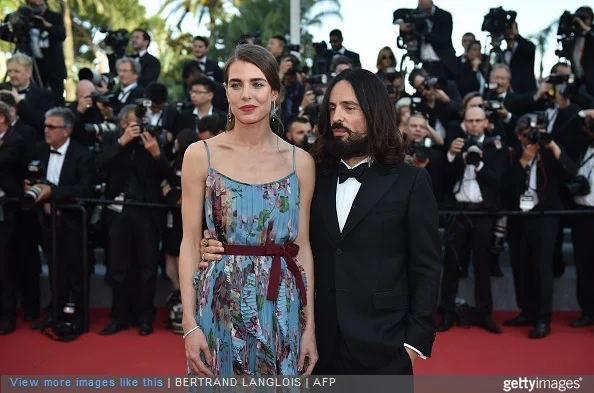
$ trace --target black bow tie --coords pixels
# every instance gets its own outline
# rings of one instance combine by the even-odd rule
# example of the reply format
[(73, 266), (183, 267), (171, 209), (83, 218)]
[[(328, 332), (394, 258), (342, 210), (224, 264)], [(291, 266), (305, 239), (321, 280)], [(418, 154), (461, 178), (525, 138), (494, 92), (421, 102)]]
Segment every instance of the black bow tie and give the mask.
[(62, 155), (62, 153), (57, 150), (53, 149), (50, 149), (50, 153), (53, 154)]
[(352, 169), (348, 169), (344, 164), (340, 165), (338, 169), (339, 183), (344, 183), (348, 178), (354, 177), (357, 181), (361, 183), (361, 180), (364, 174), (368, 167), (368, 163), (364, 163)]

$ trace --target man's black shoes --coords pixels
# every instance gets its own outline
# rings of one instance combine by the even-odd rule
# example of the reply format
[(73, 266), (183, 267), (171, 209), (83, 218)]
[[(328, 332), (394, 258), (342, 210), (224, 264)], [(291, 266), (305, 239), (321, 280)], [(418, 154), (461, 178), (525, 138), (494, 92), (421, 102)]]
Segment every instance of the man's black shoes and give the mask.
[(549, 323), (545, 323), (539, 322), (541, 323), (537, 323), (534, 327), (529, 333), (528, 337), (532, 339), (538, 339), (543, 338), (549, 335), (551, 331)]
[(504, 321), (504, 326), (516, 327), (527, 326), (533, 326), (534, 324), (529, 318), (524, 315), (524, 314), (521, 313), (512, 319)]
[(118, 332), (129, 328), (130, 324), (114, 321), (113, 320), (110, 324), (99, 332), (99, 335), (112, 335)]
[(571, 322), (569, 326), (577, 328), (584, 327), (594, 325), (594, 318), (592, 315), (588, 314), (582, 314), (579, 318)]

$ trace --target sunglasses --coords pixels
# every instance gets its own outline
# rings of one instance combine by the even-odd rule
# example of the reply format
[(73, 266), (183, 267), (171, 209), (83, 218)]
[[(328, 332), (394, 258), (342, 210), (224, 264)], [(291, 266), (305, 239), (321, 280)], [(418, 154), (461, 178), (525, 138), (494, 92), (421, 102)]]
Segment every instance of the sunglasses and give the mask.
[(382, 58), (382, 60), (390, 59), (391, 60), (395, 60), (395, 57), (391, 55), (383, 55)]

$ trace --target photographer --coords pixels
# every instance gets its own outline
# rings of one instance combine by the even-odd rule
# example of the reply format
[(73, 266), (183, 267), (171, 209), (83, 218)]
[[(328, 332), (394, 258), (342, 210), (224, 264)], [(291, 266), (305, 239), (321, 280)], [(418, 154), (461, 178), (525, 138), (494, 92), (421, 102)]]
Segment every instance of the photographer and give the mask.
[[(451, 143), (443, 173), (444, 185), (448, 189), (447, 202), (456, 210), (468, 211), (477, 210), (497, 211), (501, 206), (500, 196), (502, 176), (505, 168), (506, 156), (501, 144), (485, 136), (488, 121), (483, 109), (475, 107), (465, 111), (464, 122), (468, 137), (466, 139), (458, 138)], [(456, 312), (456, 299), (460, 268), (467, 265), (471, 254), (475, 273), (475, 313), (473, 323), (493, 333), (501, 333), (501, 329), (492, 321), (492, 312), (493, 306), (491, 288), (490, 252), (492, 241), (491, 236), (497, 219), (493, 216), (462, 215), (454, 215), (446, 226), (449, 230), (447, 236), (442, 287), (442, 307), (445, 311), (443, 320), (438, 328), (439, 332), (448, 330), (460, 319)]]
[(275, 57), (280, 64), (284, 51), (285, 46), (287, 43), (285, 38), (281, 35), (276, 35), (269, 39), (266, 47), (269, 52)]
[[(166, 212), (161, 209), (150, 209), (114, 204), (104, 209), (102, 218), (108, 227), (108, 277), (113, 289), (112, 322), (99, 333), (103, 335), (110, 335), (127, 328), (133, 323), (140, 323), (139, 335), (150, 335), (153, 330), (157, 267), (159, 255), (159, 242), (165, 226)], [(170, 173), (170, 166), (155, 136), (139, 127), (144, 121), (135, 113), (144, 109), (134, 105), (126, 105), (118, 114), (122, 131), (104, 135), (103, 142), (104, 148), (99, 160), (99, 170), (107, 173), (106, 198), (121, 201), (131, 200), (158, 203), (164, 201), (160, 184)]]
[[(58, 282), (58, 292), (51, 295), (56, 302), (59, 310), (70, 304), (76, 311), (74, 316), (77, 329), (82, 329), (80, 308), (83, 304), (82, 289), (83, 278), (81, 217), (79, 212), (74, 210), (61, 210), (57, 207), (58, 220), (56, 249), (58, 271), (52, 271), (52, 234), (50, 228), (50, 203), (63, 203), (75, 198), (92, 197), (95, 171), (93, 160), (89, 151), (70, 138), (75, 120), (74, 116), (68, 108), (58, 107), (47, 111), (45, 118), (45, 141), (37, 144), (34, 158), (37, 160), (38, 171), (30, 173), (25, 181), (25, 191), (30, 203), (35, 203), (39, 210), (43, 210), (42, 241), (44, 255), (50, 263), (50, 279)], [(62, 322), (67, 316), (59, 311), (57, 323)], [(45, 321), (49, 321), (48, 314)]]
[(214, 81), (206, 77), (201, 77), (192, 82), (190, 86), (190, 96), (192, 107), (184, 110), (179, 116), (176, 133), (180, 130), (189, 128), (198, 131), (197, 122), (204, 117), (214, 115), (221, 117), (221, 118), (226, 120), (227, 116), (225, 112), (213, 106), (213, 102), (216, 86)]
[(124, 106), (130, 104), (135, 103), (137, 99), (143, 97), (144, 93), (144, 88), (137, 83), (141, 72), (141, 68), (140, 64), (136, 59), (124, 57), (116, 61), (117, 72), (120, 82), (120, 86), (114, 93), (117, 100), (114, 103), (114, 114), (118, 114), (120, 109)]
[(283, 70), (283, 63), (285, 63), (286, 59), (290, 59), (292, 66), (284, 74), (282, 78), (282, 82), (284, 90), (283, 99), (280, 109), (282, 114), (281, 118), (285, 129), (286, 129), (288, 125), (299, 113), (299, 107), (302, 101), (305, 92), (302, 84), (298, 79), (298, 65), (299, 61), (292, 55), (287, 55), (281, 62), (281, 74)]
[(77, 100), (68, 107), (73, 113), (76, 119), (72, 134), (73, 139), (87, 148), (94, 147), (97, 142), (98, 134), (85, 131), (85, 125), (90, 124), (98, 125), (103, 123), (105, 119), (104, 114), (109, 118), (113, 115), (113, 111), (108, 105), (102, 106), (103, 111), (99, 107), (97, 100), (100, 96), (94, 84), (87, 80), (81, 80), (77, 86)]
[(37, 131), (37, 136), (38, 140), (43, 139), (44, 121), (44, 115), (46, 111), (55, 106), (55, 101), (53, 95), (48, 91), (31, 83), (33, 68), (33, 63), (31, 58), (25, 54), (17, 53), (7, 61), (7, 73), (10, 78), (10, 84), (13, 89), (6, 89), (8, 86), (0, 90), (0, 94), (9, 94), (13, 96), (17, 105), (17, 113), (20, 119), (32, 127)]
[(594, 16), (593, 11), (591, 7), (580, 7), (576, 12), (573, 21), (579, 28), (574, 40), (571, 59), (572, 67), (576, 76), (582, 80), (587, 87), (589, 94), (594, 96), (594, 32), (592, 29), (592, 24)]
[(19, 261), (16, 257), (14, 243), (17, 239), (15, 230), (17, 222), (16, 214), (18, 210), (18, 204), (6, 202), (6, 198), (20, 197), (22, 193), (22, 175), (23, 157), (26, 151), (26, 144), (23, 138), (15, 132), (11, 125), (10, 108), (5, 102), (0, 102), (0, 240), (0, 335), (8, 334), (14, 331), (16, 327), (17, 303), (17, 266)]
[[(581, 316), (570, 324), (573, 327), (582, 327), (594, 324), (594, 287), (591, 281), (594, 276), (594, 243), (591, 238), (594, 231), (594, 221), (592, 215), (573, 216), (573, 225), (572, 232), (577, 279), (577, 299), (582, 312)], [(571, 192), (577, 208), (586, 211), (593, 211), (594, 205), (594, 109), (581, 112), (583, 123), (581, 127), (589, 142), (582, 144), (579, 154), (577, 174), (581, 181), (576, 183), (582, 185)]]
[(160, 61), (154, 56), (147, 52), (151, 42), (151, 38), (147, 31), (142, 29), (134, 29), (132, 36), (131, 45), (136, 54), (132, 57), (137, 59), (141, 67), (141, 73), (138, 82), (140, 86), (147, 87), (150, 83), (158, 80), (160, 74), (161, 66)]
[(305, 118), (301, 117), (297, 117), (289, 123), (287, 130), (285, 134), (285, 139), (290, 143), (300, 148), (304, 148), (306, 141), (307, 136), (312, 133), (312, 126), (309, 120)]
[(333, 53), (333, 57), (340, 56), (344, 56), (350, 59), (354, 68), (356, 69), (361, 68), (360, 58), (359, 54), (354, 52), (350, 51), (343, 47), (343, 38), (342, 33), (339, 29), (335, 29), (330, 32), (329, 36), (329, 40)]
[(146, 115), (150, 121), (150, 125), (158, 128), (159, 132), (158, 137), (159, 137), (161, 146), (165, 149), (167, 156), (173, 149), (173, 144), (178, 128), (177, 124), (179, 115), (178, 109), (168, 104), (168, 89), (163, 83), (152, 82), (147, 87), (145, 91), (145, 97), (150, 100), (151, 104), (146, 111)]
[[(571, 99), (573, 103), (582, 108), (586, 109), (590, 108), (594, 108), (594, 97), (589, 93), (587, 88), (585, 84), (580, 84), (577, 86), (577, 90)], [(550, 74), (564, 74), (568, 75), (572, 74), (572, 70), (570, 64), (566, 62), (557, 62), (551, 69)]]
[(49, 86), (54, 94), (57, 103), (63, 103), (64, 81), (67, 76), (62, 44), (66, 37), (65, 26), (61, 15), (48, 10), (46, 0), (27, 0), (27, 6), (23, 6), (15, 13), (7, 15), (4, 22), (18, 19), (23, 26), (13, 26), (13, 30), (3, 31), (1, 35), (3, 40), (17, 42), (17, 50), (34, 58), (36, 63), (36, 68), (41, 78), (42, 87)]
[(192, 43), (193, 53), (195, 58), (185, 63), (197, 63), (203, 73), (210, 78), (219, 83), (223, 83), (223, 72), (218, 65), (217, 61), (206, 58), (209, 50), (209, 41), (207, 38), (200, 36), (195, 36)]
[(478, 41), (473, 41), (468, 43), (464, 57), (467, 60), (460, 64), (459, 68), (456, 75), (456, 82), (460, 95), (463, 96), (471, 92), (477, 91), (483, 93), (487, 78), (487, 68), (488, 64), (484, 63), (481, 51), (481, 43)]
[[(432, 0), (419, 0), (418, 5), (418, 10), (425, 10), (428, 14), (427, 24), (428, 26), (427, 32), (422, 34), (420, 50), (420, 60), (423, 64), (423, 68), (427, 70), (433, 76), (446, 79), (453, 79), (457, 72), (458, 64), (452, 42), (452, 38), (453, 21), (450, 13), (434, 5)], [(399, 24), (401, 33), (407, 33), (411, 32), (411, 25), (401, 20), (396, 20), (395, 23)]]
[(511, 87), (513, 92), (517, 94), (532, 93), (537, 87), (534, 70), (536, 47), (532, 42), (519, 35), (517, 23), (514, 21), (510, 25), (506, 24), (504, 31), (504, 36), (507, 43), (507, 48), (503, 53), (503, 58), (505, 62), (509, 67), (511, 71)]
[[(529, 333), (529, 338), (542, 338), (549, 335), (553, 302), (553, 267), (554, 251), (560, 225), (560, 216), (538, 215), (536, 216), (510, 216), (508, 220), (508, 238), (517, 304), (521, 311), (516, 317), (505, 322), (505, 326), (533, 326)], [(516, 132), (521, 145), (517, 148), (512, 156), (512, 163), (508, 168), (504, 177), (504, 193), (509, 199), (509, 209), (527, 211), (561, 210), (564, 208), (560, 191), (562, 186), (574, 177), (577, 171), (576, 166), (562, 148), (554, 141), (543, 127), (543, 120), (536, 115), (524, 115), (517, 121)]]

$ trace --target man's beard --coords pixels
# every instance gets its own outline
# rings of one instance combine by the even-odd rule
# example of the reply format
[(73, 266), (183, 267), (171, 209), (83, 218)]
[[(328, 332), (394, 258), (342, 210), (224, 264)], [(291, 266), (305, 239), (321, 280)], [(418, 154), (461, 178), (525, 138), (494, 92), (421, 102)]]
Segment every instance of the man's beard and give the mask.
[(368, 135), (358, 133), (350, 130), (344, 126), (336, 126), (336, 125), (331, 128), (338, 128), (346, 130), (348, 132), (347, 136), (344, 140), (340, 137), (333, 136), (333, 139), (327, 143), (326, 150), (332, 157), (339, 159), (347, 159), (355, 157), (362, 157), (368, 155)]

